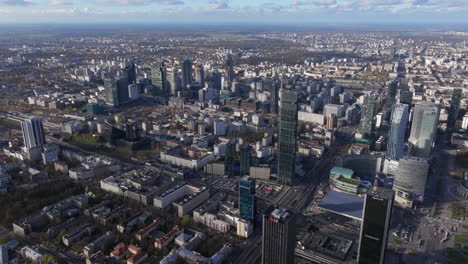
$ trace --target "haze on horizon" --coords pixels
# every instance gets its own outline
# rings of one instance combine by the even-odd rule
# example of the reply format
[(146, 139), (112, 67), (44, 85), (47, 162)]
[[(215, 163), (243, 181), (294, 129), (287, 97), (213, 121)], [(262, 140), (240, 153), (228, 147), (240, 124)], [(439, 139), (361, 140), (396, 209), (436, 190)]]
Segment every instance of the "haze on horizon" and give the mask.
[(148, 23), (218, 23), (300, 23), (355, 24), (359, 23), (378, 24), (400, 24), (404, 23), (425, 24), (463, 24), (468, 23), (466, 16), (468, 9), (468, 4), (466, 0), (322, 0), (263, 0), (256, 1), (240, 0), (80, 0), (0, 0), (0, 23)]

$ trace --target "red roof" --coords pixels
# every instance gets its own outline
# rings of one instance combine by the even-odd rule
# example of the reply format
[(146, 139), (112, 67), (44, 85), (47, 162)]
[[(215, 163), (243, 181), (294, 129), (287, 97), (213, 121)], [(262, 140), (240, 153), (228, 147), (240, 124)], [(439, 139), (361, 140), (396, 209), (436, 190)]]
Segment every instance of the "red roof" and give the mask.
[(128, 249), (127, 245), (123, 242), (122, 242), (118, 244), (111, 253), (112, 256), (119, 256), (125, 253)]

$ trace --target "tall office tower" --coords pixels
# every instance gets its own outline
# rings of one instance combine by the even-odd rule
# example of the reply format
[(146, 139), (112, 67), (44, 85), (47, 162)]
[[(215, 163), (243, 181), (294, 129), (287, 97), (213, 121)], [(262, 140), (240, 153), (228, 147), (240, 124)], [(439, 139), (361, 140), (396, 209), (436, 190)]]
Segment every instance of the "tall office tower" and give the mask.
[(212, 82), (213, 88), (218, 89), (216, 90), (221, 90), (222, 86), (222, 74), (219, 72), (213, 72), (212, 75)]
[(191, 84), (193, 79), (192, 78), (192, 61), (188, 59), (185, 59), (182, 63), (182, 89), (186, 90), (187, 86)]
[(227, 80), (230, 82), (232, 82), (234, 78), (234, 61), (232, 55), (230, 53), (226, 55), (225, 60), (225, 69)]
[(27, 149), (29, 149), (37, 147), (42, 147), (46, 144), (44, 131), (43, 126), (42, 119), (38, 117), (34, 117), (25, 120), (21, 122), (22, 133), (23, 133), (24, 144)]
[(119, 105), (129, 101), (130, 100), (128, 87), (129, 83), (128, 78), (124, 76), (121, 76), (117, 81), (118, 97)]
[(437, 127), (439, 118), (440, 110), (440, 105), (429, 102), (417, 102), (414, 107), (411, 130), (409, 141), (416, 147), (416, 152), (414, 156), (421, 157), (429, 157), (436, 137), (437, 131)]
[(387, 95), (386, 97), (387, 103), (390, 102), (394, 102), (397, 94), (397, 89), (399, 85), (399, 82), (396, 80), (395, 80), (390, 83), (388, 88), (387, 91)]
[(197, 65), (195, 68), (195, 81), (199, 83), (201, 86), (203, 88), (205, 84), (204, 70), (203, 65)]
[(0, 245), (0, 264), (6, 264), (10, 263), (9, 258), (8, 249), (6, 245)]
[(104, 78), (104, 87), (106, 102), (109, 105), (115, 107), (119, 106), (119, 93), (118, 89), (117, 82), (115, 79), (109, 78)]
[(452, 131), (455, 127), (459, 112), (460, 105), (460, 101), (463, 94), (462, 93), (462, 89), (458, 88), (453, 90), (450, 104), (449, 115), (447, 122), (447, 130)]
[(296, 144), (298, 109), (297, 103), (298, 99), (297, 93), (291, 90), (282, 89), (280, 99), (279, 128), (279, 137), (277, 157), (278, 161), (278, 178), (279, 182), (290, 185), (294, 182), (295, 170)]
[(250, 171), (251, 159), (252, 147), (248, 144), (242, 144), (240, 147), (240, 176), (249, 175)]
[(236, 148), (237, 140), (235, 139), (230, 139), (226, 145), (226, 149), (224, 163), (225, 169), (224, 167), (225, 175), (230, 176), (234, 176), (235, 158), (236, 152)]
[(365, 98), (365, 102), (362, 106), (361, 115), (360, 126), (360, 130), (365, 138), (369, 138), (373, 135), (374, 118), (376, 114), (376, 107), (377, 105), (375, 97), (371, 96), (369, 96)]
[(246, 180), (239, 180), (239, 217), (243, 219), (250, 220), (253, 224), (255, 223), (256, 207), (256, 197), (255, 195), (256, 179), (250, 177)]
[(295, 218), (293, 212), (280, 208), (276, 208), (271, 206), (263, 213), (262, 240), (262, 264), (287, 264), (294, 263), (295, 249), (296, 245)]
[(153, 91), (153, 95), (160, 95), (164, 96), (167, 95), (167, 80), (166, 71), (164, 66), (164, 62), (163, 62), (160, 67), (155, 68), (157, 67), (151, 69), (151, 74), (152, 82), (156, 89)]
[(172, 71), (167, 72), (167, 80), (169, 84), (170, 94), (174, 96), (177, 96), (177, 92), (180, 91), (181, 87), (181, 82), (179, 74), (177, 71), (177, 69), (173, 68)]
[(412, 102), (413, 94), (413, 92), (406, 90), (402, 90), (401, 89), (400, 94), (399, 102), (403, 104), (407, 104), (407, 105), (411, 106)]
[(393, 160), (399, 160), (404, 155), (405, 137), (406, 130), (407, 124), (409, 117), (408, 105), (404, 104), (395, 104), (392, 112), (391, 119), (391, 123), (389, 137), (387, 147), (387, 157)]
[(129, 85), (130, 84), (136, 83), (137, 76), (136, 73), (136, 67), (133, 61), (131, 61), (124, 69), (123, 71), (125, 79), (126, 77)]
[(397, 168), (394, 173), (395, 179), (394, 177), (393, 189), (395, 192), (395, 203), (406, 208), (411, 208), (414, 202), (424, 202), (425, 189), (430, 167), (428, 160), (424, 158), (410, 157), (400, 158)]
[(270, 111), (273, 113), (278, 113), (279, 90), (279, 86), (278, 83), (274, 82), (270, 87)]
[(363, 218), (361, 224), (358, 254), (358, 264), (383, 264), (384, 262), (390, 223), (394, 199), (394, 191), (375, 186), (370, 188), (366, 194), (364, 204)]

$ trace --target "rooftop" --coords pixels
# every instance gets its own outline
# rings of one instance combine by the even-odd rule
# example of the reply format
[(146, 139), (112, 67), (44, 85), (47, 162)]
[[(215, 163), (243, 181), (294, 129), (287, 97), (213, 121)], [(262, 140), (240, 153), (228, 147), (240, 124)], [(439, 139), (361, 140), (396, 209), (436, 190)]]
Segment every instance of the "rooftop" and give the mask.
[(355, 219), (360, 220), (362, 219), (362, 215), (364, 202), (363, 198), (357, 196), (344, 193), (338, 192), (331, 190), (330, 189), (320, 202), (318, 206), (320, 208), (327, 211), (348, 217)]

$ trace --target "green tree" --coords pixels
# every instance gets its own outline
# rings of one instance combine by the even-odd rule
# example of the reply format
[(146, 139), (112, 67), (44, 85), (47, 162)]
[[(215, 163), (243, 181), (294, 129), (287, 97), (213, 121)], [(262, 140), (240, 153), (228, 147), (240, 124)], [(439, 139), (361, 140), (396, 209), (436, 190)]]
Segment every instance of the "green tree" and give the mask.
[(181, 222), (181, 225), (185, 227), (189, 225), (191, 221), (191, 217), (188, 215), (184, 215)]

